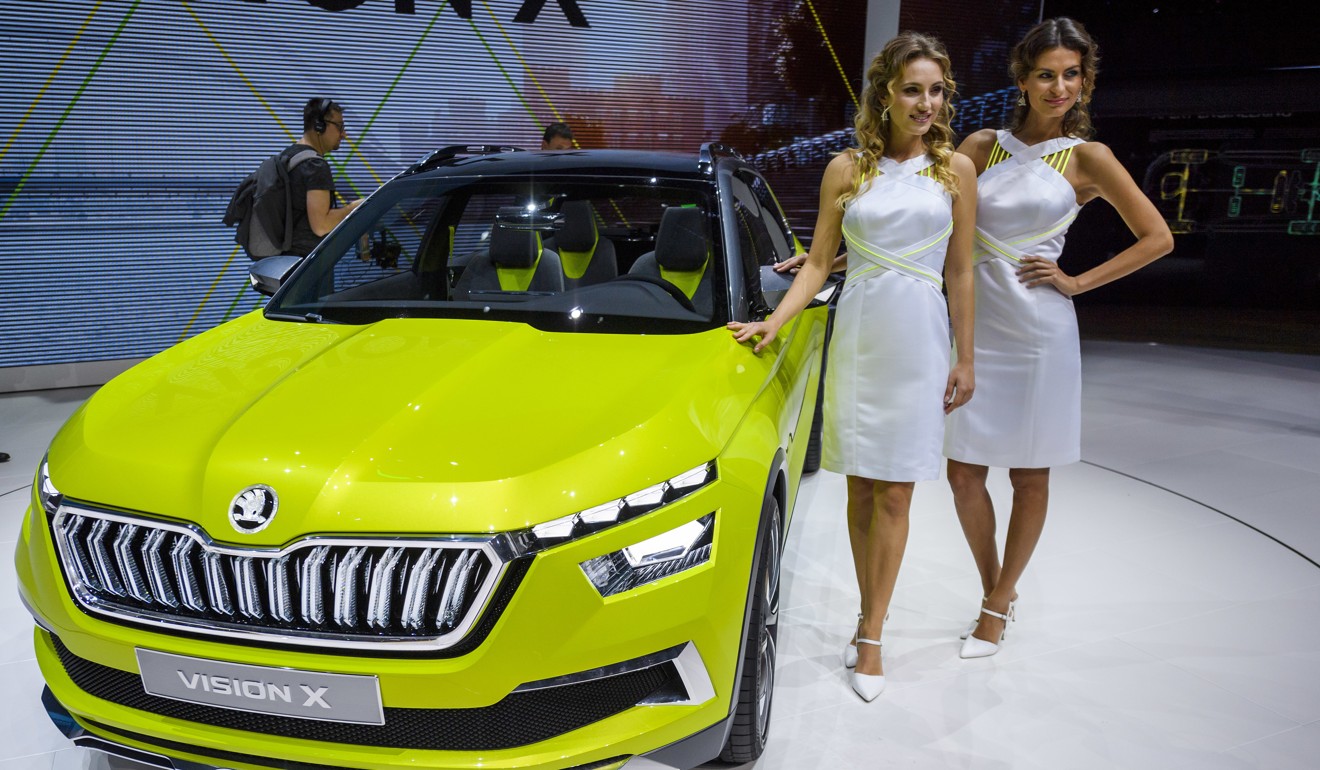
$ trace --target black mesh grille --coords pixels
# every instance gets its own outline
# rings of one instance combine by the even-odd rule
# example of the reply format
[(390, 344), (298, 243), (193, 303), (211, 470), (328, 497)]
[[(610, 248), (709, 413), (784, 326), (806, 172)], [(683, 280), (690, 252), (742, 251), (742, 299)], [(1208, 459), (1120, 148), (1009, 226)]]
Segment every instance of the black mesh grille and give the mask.
[(630, 758), (628, 754), (614, 757), (601, 760), (587, 764), (575, 766), (566, 770), (597, 770), (612, 766)]
[(411, 749), (467, 751), (494, 750), (528, 745), (578, 729), (624, 711), (679, 679), (672, 663), (581, 683), (515, 693), (488, 707), (464, 709), (384, 708), (385, 725), (357, 725), (252, 713), (183, 702), (151, 695), (143, 691), (139, 675), (84, 660), (67, 649), (58, 637), (51, 637), (66, 672), (77, 686), (92, 695), (117, 704), (171, 718), (242, 731), (342, 744)]

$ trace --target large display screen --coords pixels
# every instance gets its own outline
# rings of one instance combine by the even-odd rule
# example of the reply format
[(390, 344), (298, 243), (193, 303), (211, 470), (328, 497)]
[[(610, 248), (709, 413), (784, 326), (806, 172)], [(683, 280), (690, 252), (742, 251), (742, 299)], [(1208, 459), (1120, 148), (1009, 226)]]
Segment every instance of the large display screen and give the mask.
[(536, 148), (547, 123), (567, 121), (583, 147), (663, 149), (693, 153), (706, 141), (727, 141), (784, 175), (780, 196), (813, 208), (819, 162), (844, 145), (863, 66), (864, 2), (700, 0), (217, 0), (57, 2), (9, 0), (0, 17), (0, 268), (0, 368), (147, 356), (261, 305), (265, 299), (248, 289), (248, 261), (219, 220), (237, 183), (263, 160), (301, 136), (301, 107), (309, 97), (330, 97), (344, 104), (349, 139), (330, 159), (342, 194), (361, 197), (435, 147), (466, 143), (501, 143)]

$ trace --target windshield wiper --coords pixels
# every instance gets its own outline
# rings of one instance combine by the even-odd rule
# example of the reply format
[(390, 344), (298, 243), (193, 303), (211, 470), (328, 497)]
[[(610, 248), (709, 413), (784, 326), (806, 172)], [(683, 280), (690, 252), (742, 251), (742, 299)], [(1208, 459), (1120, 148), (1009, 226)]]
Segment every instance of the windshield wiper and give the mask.
[(267, 312), (266, 317), (270, 319), (300, 322), (318, 323), (335, 323), (331, 321), (326, 321), (322, 315), (314, 312), (308, 312), (300, 315), (295, 314)]

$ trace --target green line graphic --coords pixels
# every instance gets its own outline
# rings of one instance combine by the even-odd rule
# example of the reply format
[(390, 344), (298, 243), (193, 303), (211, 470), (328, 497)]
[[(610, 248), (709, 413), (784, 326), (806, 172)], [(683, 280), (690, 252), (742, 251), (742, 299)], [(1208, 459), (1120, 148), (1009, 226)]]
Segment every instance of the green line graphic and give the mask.
[(0, 210), (0, 219), (3, 219), (25, 186), (28, 179), (35, 169), (81, 97), (138, 7), (143, 0), (134, 0), (131, 6), (87, 74), (34, 158), (25, 171), (4, 205)]
[(337, 159), (332, 158), (355, 193), (359, 192), (347, 175), (345, 167), (354, 154), (361, 154), (358, 149), (360, 144), (364, 139), (382, 110), (392, 95), (399, 82), (406, 73), (411, 63), (426, 40), (429, 36), (441, 13), (449, 4), (448, 0), (444, 0), (439, 6), (393, 80), (391, 82), (381, 100), (364, 126), (359, 137), (353, 141), (349, 156), (341, 162)]
[[(358, 151), (358, 144), (363, 140), (423, 44), (431, 32), (441, 13), (449, 4), (447, 0), (439, 7), (387, 90), (381, 101), (364, 127), (358, 140), (354, 141), (350, 156)], [(539, 124), (539, 118), (500, 61), (496, 54), (477, 27), (474, 20), (468, 19), (470, 26), (513, 92), (530, 116)], [(244, 295), (251, 288), (245, 283), (231, 303), (220, 323), (229, 321)], [(341, 175), (355, 193), (359, 192), (346, 172), (347, 159), (341, 162), (337, 159), (333, 159)], [(256, 307), (262, 306), (266, 300), (262, 298)]]
[(33, 114), (44, 97), (46, 92), (72, 53), (98, 11), (103, 0), (99, 0), (77, 31), (43, 84), (32, 103), (15, 128), (9, 139), (0, 150), (0, 160), (2, 160), (17, 139), (28, 120)]
[(244, 282), (228, 308), (219, 323), (222, 324), (230, 320), (233, 313), (239, 302), (250, 289), (248, 283)]
[(540, 118), (536, 114), (501, 63), (498, 57), (477, 28), (474, 20), (469, 19), (469, 24), (479, 40), (490, 56), (492, 60), (513, 91), (515, 95), (528, 113), (532, 117), (535, 124), (540, 125)]

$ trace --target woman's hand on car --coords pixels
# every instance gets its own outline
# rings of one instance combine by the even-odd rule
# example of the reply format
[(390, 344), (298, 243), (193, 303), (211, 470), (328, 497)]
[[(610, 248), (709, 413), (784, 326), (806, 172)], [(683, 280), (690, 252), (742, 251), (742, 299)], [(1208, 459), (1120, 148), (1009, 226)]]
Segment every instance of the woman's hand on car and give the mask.
[(733, 333), (735, 341), (742, 343), (754, 342), (753, 352), (758, 354), (775, 339), (780, 328), (779, 324), (769, 318), (763, 321), (755, 321), (746, 323), (730, 322), (725, 326)]
[(791, 274), (796, 274), (797, 270), (806, 262), (807, 257), (807, 253), (802, 253), (777, 263), (773, 265), (773, 271), (782, 273), (787, 272)]

